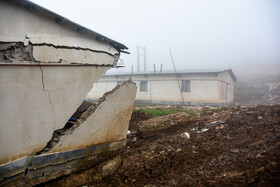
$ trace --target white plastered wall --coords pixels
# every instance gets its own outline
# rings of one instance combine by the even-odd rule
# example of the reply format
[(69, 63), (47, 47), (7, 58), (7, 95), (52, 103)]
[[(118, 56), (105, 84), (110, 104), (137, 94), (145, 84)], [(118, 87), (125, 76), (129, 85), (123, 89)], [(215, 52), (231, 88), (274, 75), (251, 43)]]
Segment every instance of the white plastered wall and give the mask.
[[(180, 87), (181, 85), (181, 80), (190, 80), (190, 92), (182, 92), (184, 102), (203, 103), (226, 103), (226, 99), (228, 103), (233, 102), (233, 84), (232, 86), (233, 80), (228, 71), (217, 73), (194, 73), (183, 75), (178, 76)], [(176, 77), (173, 75), (155, 74), (157, 75), (135, 75), (131, 76), (132, 80), (136, 83), (137, 87), (138, 87), (136, 96), (136, 100), (155, 101), (161, 101), (182, 102), (182, 98), (181, 94)], [(98, 82), (94, 84), (93, 88), (87, 97), (92, 98), (97, 98), (117, 84), (117, 81), (121, 81), (124, 76), (111, 76), (101, 78)], [(147, 92), (140, 92), (140, 80), (144, 81), (148, 81), (148, 88)], [(227, 88), (227, 99), (226, 96), (226, 84)]]
[(66, 123), (83, 101), (88, 91), (92, 88), (92, 83), (98, 80), (109, 68), (107, 67), (55, 67), (30, 67), (9, 67), (0, 67), (0, 120), (1, 124), (0, 139), (0, 164), (34, 153), (43, 149), (51, 138), (54, 130), (64, 127)]

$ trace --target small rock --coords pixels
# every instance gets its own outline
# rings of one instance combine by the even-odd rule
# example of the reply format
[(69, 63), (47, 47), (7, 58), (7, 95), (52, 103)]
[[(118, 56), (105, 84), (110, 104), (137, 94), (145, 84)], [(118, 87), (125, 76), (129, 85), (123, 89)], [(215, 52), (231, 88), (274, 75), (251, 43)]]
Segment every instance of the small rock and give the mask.
[(132, 136), (132, 134), (130, 130), (128, 130), (127, 135), (128, 138), (131, 138)]
[(215, 129), (220, 130), (218, 129), (222, 129), (226, 126), (222, 125), (220, 126), (215, 127)]
[(247, 114), (253, 114), (257, 112), (254, 111), (248, 111)]
[(238, 153), (239, 151), (239, 149), (231, 149), (230, 151), (234, 153)]
[(187, 132), (185, 132), (180, 135), (181, 137), (189, 139), (190, 138), (190, 134)]
[(179, 147), (178, 150), (177, 148), (175, 152), (181, 152), (181, 149)]
[(210, 129), (203, 128), (205, 129), (201, 129), (201, 133), (208, 131)]
[(176, 142), (174, 138), (170, 138), (169, 141), (170, 145), (171, 144), (177, 143)]
[(264, 118), (261, 116), (256, 117), (259, 119), (257, 120), (262, 120)]

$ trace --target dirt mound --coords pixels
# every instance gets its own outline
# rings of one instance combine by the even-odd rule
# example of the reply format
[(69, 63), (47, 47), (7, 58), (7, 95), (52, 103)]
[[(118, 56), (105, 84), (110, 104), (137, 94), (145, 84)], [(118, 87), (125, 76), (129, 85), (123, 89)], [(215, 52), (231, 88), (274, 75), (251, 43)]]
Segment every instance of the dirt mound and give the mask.
[[(218, 186), (232, 185), (245, 186), (249, 185), (260, 186), (280, 186), (280, 105), (266, 106), (261, 105), (256, 107), (227, 107), (218, 112), (203, 113), (198, 120), (190, 119), (187, 116), (180, 114), (162, 117), (161, 120), (147, 120), (143, 123), (146, 127), (155, 123), (160, 124), (171, 119), (174, 124), (165, 128), (153, 129), (142, 132), (144, 134), (153, 132), (154, 136), (138, 136), (137, 142), (130, 142), (122, 156), (124, 160), (122, 164), (116, 173), (105, 178), (101, 183), (89, 185), (92, 186), (205, 186), (209, 186), (213, 185)], [(176, 118), (176, 116), (181, 116), (181, 118)]]
[(195, 120), (197, 120), (197, 118), (193, 118), (188, 115), (189, 114), (182, 112), (178, 112), (180, 113), (172, 114), (164, 116), (157, 117), (143, 121), (137, 124), (139, 127), (139, 131), (142, 132), (142, 135), (151, 134), (153, 134), (154, 131), (166, 129), (178, 124), (179, 123), (184, 123), (189, 122)]
[[(135, 112), (131, 122), (130, 130), (134, 132), (132, 136), (129, 136), (126, 149), (120, 153), (121, 163), (115, 164), (116, 170), (110, 170), (108, 176), (96, 179), (96, 175), (101, 175), (95, 168), (90, 169), (81, 174), (73, 175), (51, 184), (50, 186), (68, 184), (73, 184), (73, 176), (75, 184), (91, 186), (144, 186), (148, 187), (173, 186), (280, 186), (280, 105), (273, 105), (269, 106), (259, 105), (255, 107), (240, 107), (240, 106), (217, 108), (213, 107), (190, 107), (185, 111), (195, 110), (197, 114), (193, 115), (182, 113), (178, 113), (155, 118), (142, 112)], [(102, 164), (96, 168), (104, 168)], [(107, 168), (111, 167), (110, 163)]]

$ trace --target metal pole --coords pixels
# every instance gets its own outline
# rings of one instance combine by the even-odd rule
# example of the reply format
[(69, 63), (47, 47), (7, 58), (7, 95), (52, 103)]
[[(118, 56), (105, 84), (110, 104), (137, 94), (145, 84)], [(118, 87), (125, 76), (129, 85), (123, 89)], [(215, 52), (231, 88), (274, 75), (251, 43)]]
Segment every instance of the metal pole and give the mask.
[(140, 56), (139, 51), (140, 53), (140, 48), (141, 47), (137, 46), (137, 69), (138, 73), (140, 70)]
[(156, 68), (154, 63), (154, 73), (156, 73)]
[(172, 54), (171, 49), (169, 49), (170, 54), (174, 69), (176, 78), (177, 78), (177, 81), (179, 89), (183, 103), (184, 104), (185, 103), (184, 100), (183, 95), (181, 90), (181, 86), (180, 85), (178, 76), (176, 70), (175, 65)]
[(147, 71), (147, 67), (146, 54), (146, 47), (143, 47), (144, 55), (144, 71), (146, 72)]

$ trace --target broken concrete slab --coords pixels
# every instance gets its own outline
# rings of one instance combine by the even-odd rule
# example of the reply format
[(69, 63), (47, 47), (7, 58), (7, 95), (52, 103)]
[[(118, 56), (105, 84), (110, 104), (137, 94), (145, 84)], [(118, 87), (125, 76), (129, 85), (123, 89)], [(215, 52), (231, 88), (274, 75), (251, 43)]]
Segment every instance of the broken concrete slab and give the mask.
[(61, 137), (59, 142), (49, 151), (51, 153), (68, 150), (79, 149), (82, 145), (84, 147), (107, 142), (113, 142), (122, 140), (126, 139), (128, 127), (128, 124), (130, 119), (134, 104), (134, 100), (136, 93), (136, 85), (131, 82), (126, 82), (121, 85), (119, 85), (114, 89), (110, 92), (106, 93), (98, 102), (97, 104), (90, 107), (88, 109), (81, 117), (81, 121), (76, 124), (71, 130)]

